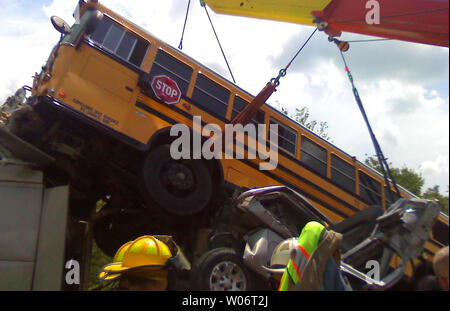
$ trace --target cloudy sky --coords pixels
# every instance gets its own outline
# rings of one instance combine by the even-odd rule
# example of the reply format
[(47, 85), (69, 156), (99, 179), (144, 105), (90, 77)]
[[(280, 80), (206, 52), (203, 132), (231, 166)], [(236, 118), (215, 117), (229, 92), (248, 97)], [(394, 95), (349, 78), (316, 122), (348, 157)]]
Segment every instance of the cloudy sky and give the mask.
[[(373, 127), (384, 153), (396, 167), (406, 166), (422, 174), (426, 181), (424, 189), (439, 184), (442, 193), (446, 192), (449, 179), (449, 49), (395, 41), (353, 43), (346, 57)], [(276, 92), (268, 102), (276, 107), (285, 106), (292, 114), (296, 107), (308, 106), (312, 119), (328, 122), (331, 140), (340, 148), (361, 160), (374, 152), (367, 130), (355, 102), (337, 48), (329, 43), (325, 34), (317, 33), (292, 66)], [(49, 16), (58, 15), (73, 24), (72, 14), (78, 0), (0, 0), (0, 102), (22, 85), (31, 85), (31, 76), (39, 71), (59, 37), (49, 21)], [(312, 27), (237, 17), (217, 15), (210, 10), (210, 14), (220, 38), (238, 85), (255, 95), (288, 62), (312, 31)], [(157, 37), (175, 47), (179, 45), (188, 0), (103, 0), (102, 3), (138, 24)], [(184, 52), (231, 80), (220, 51), (205, 13), (198, 0), (192, 0), (183, 48)], [(345, 33), (342, 38), (347, 40), (364, 39), (368, 38)]]

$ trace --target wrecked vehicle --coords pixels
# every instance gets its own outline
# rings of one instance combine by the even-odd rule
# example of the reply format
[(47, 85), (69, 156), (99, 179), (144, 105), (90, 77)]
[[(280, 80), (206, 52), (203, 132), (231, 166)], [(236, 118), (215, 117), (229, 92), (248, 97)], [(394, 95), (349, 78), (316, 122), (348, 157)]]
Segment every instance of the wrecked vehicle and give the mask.
[[(236, 198), (229, 220), (229, 231), (219, 231), (212, 233), (209, 241), (212, 249), (203, 255), (193, 267), (192, 276), (194, 288), (201, 290), (248, 290), (261, 289), (261, 285), (269, 289), (276, 290), (286, 265), (273, 265), (275, 250), (284, 244), (286, 240), (296, 244), (296, 240), (305, 224), (311, 221), (316, 221), (337, 232), (343, 234), (341, 271), (348, 278), (353, 290), (372, 289), (385, 290), (393, 288), (403, 281), (403, 286), (418, 275), (405, 275), (407, 265), (418, 259), (423, 251), (425, 242), (429, 239), (431, 230), (437, 219), (440, 208), (436, 202), (419, 199), (400, 199), (383, 212), (380, 207), (374, 206), (339, 223), (332, 225), (329, 219), (302, 196), (291, 189), (281, 186), (276, 186), (245, 191)], [(368, 276), (365, 271), (368, 261), (377, 261), (379, 266), (378, 280)]]

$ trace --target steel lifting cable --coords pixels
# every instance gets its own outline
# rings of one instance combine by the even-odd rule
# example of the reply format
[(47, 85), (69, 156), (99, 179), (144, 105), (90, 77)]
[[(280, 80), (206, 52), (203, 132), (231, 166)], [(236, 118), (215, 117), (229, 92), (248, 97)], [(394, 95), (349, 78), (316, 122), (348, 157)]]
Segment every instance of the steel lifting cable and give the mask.
[(350, 71), (345, 58), (342, 50), (340, 50), (340, 53), (345, 66), (345, 70), (350, 81), (352, 86), (353, 93), (359, 108), (362, 114), (369, 131), (370, 136), (374, 145), (376, 153), (385, 182), (390, 194), (391, 202), (394, 202), (394, 198), (392, 192), (392, 190), (389, 186), (388, 174), (391, 181), (398, 196), (400, 196), (400, 192), (394, 179), (386, 159), (383, 154), (380, 146), (373, 131), (364, 108), (364, 107), (354, 83), (353, 77)]
[(275, 82), (278, 87), (280, 78), (285, 76), (287, 72), (287, 71), (297, 57), (301, 52), (303, 49), (314, 35), (318, 29), (319, 28), (315, 28), (315, 29), (310, 35), (307, 39), (294, 56), (291, 60), (285, 67), (286, 68), (281, 69), (277, 78), (273, 78), (271, 81), (271, 82)]
[(181, 51), (183, 47), (182, 45), (184, 38), (185, 31), (187, 23), (189, 12), (191, 0), (189, 0), (188, 3), (186, 14), (185, 20), (184, 24), (181, 38), (180, 43), (178, 47)]
[(207, 16), (209, 20), (213, 31), (215, 36), (218, 43), (223, 56), (229, 71), (234, 83), (236, 84), (236, 82), (234, 76), (232, 72), (229, 64), (223, 49), (218, 36), (215, 29), (212, 21), (208, 12), (206, 5), (202, 5), (204, 8)]
[(316, 28), (311, 34), (287, 65), (282, 69), (280, 70), (279, 74), (276, 78), (272, 78), (266, 85), (259, 93), (258, 95), (254, 97), (250, 104), (244, 107), (244, 109), (239, 112), (231, 122), (231, 124), (241, 124), (245, 126), (256, 114), (261, 107), (270, 97), (276, 89), (276, 88), (280, 83), (280, 79), (286, 75), (288, 69), (304, 48), (319, 28)]
[[(234, 83), (236, 83), (234, 76), (231, 70), (230, 66), (223, 49), (216, 31), (214, 27), (213, 23), (207, 10), (206, 5), (202, 0), (201, 2), (201, 6), (205, 7), (204, 8), (210, 23), (215, 36), (218, 43), (221, 51), (224, 58), (229, 71)], [(183, 42), (188, 18), (191, 0), (189, 0), (188, 3), (184, 24), (183, 28), (180, 42), (178, 47), (181, 51), (183, 48)]]

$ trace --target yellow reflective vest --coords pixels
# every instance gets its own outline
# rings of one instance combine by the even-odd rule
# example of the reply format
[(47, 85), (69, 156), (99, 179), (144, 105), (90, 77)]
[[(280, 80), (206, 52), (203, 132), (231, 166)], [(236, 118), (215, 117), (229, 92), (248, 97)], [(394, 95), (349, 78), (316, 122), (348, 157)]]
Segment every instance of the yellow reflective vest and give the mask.
[(317, 222), (313, 221), (305, 225), (298, 239), (297, 247), (291, 252), (291, 258), (288, 263), (282, 277), (280, 284), (279, 291), (287, 291), (301, 280), (304, 269), (312, 253), (315, 251), (319, 244), (322, 233), (325, 228), (325, 226)]

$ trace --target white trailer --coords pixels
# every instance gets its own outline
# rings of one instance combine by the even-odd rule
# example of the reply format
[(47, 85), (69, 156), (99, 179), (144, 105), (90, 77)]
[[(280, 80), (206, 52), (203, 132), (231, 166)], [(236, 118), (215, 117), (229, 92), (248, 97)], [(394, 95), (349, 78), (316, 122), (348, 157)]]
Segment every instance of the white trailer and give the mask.
[[(68, 244), (68, 236), (78, 236), (82, 241), (85, 237), (86, 224), (78, 224), (78, 227), (71, 224), (68, 217), (69, 195), (69, 185), (63, 185), (53, 186), (46, 182), (43, 168), (52, 163), (53, 159), (29, 144), (11, 134), (0, 127), (0, 291), (84, 289), (81, 285), (74, 283), (72, 288), (65, 282), (67, 273), (66, 264), (68, 257), (74, 254), (73, 248), (69, 253)], [(80, 253), (87, 249), (89, 243), (74, 243), (82, 246)], [(85, 258), (80, 258), (82, 267), (88, 267)], [(78, 283), (82, 284), (87, 274), (82, 274)], [(73, 234), (74, 230), (81, 234)]]

